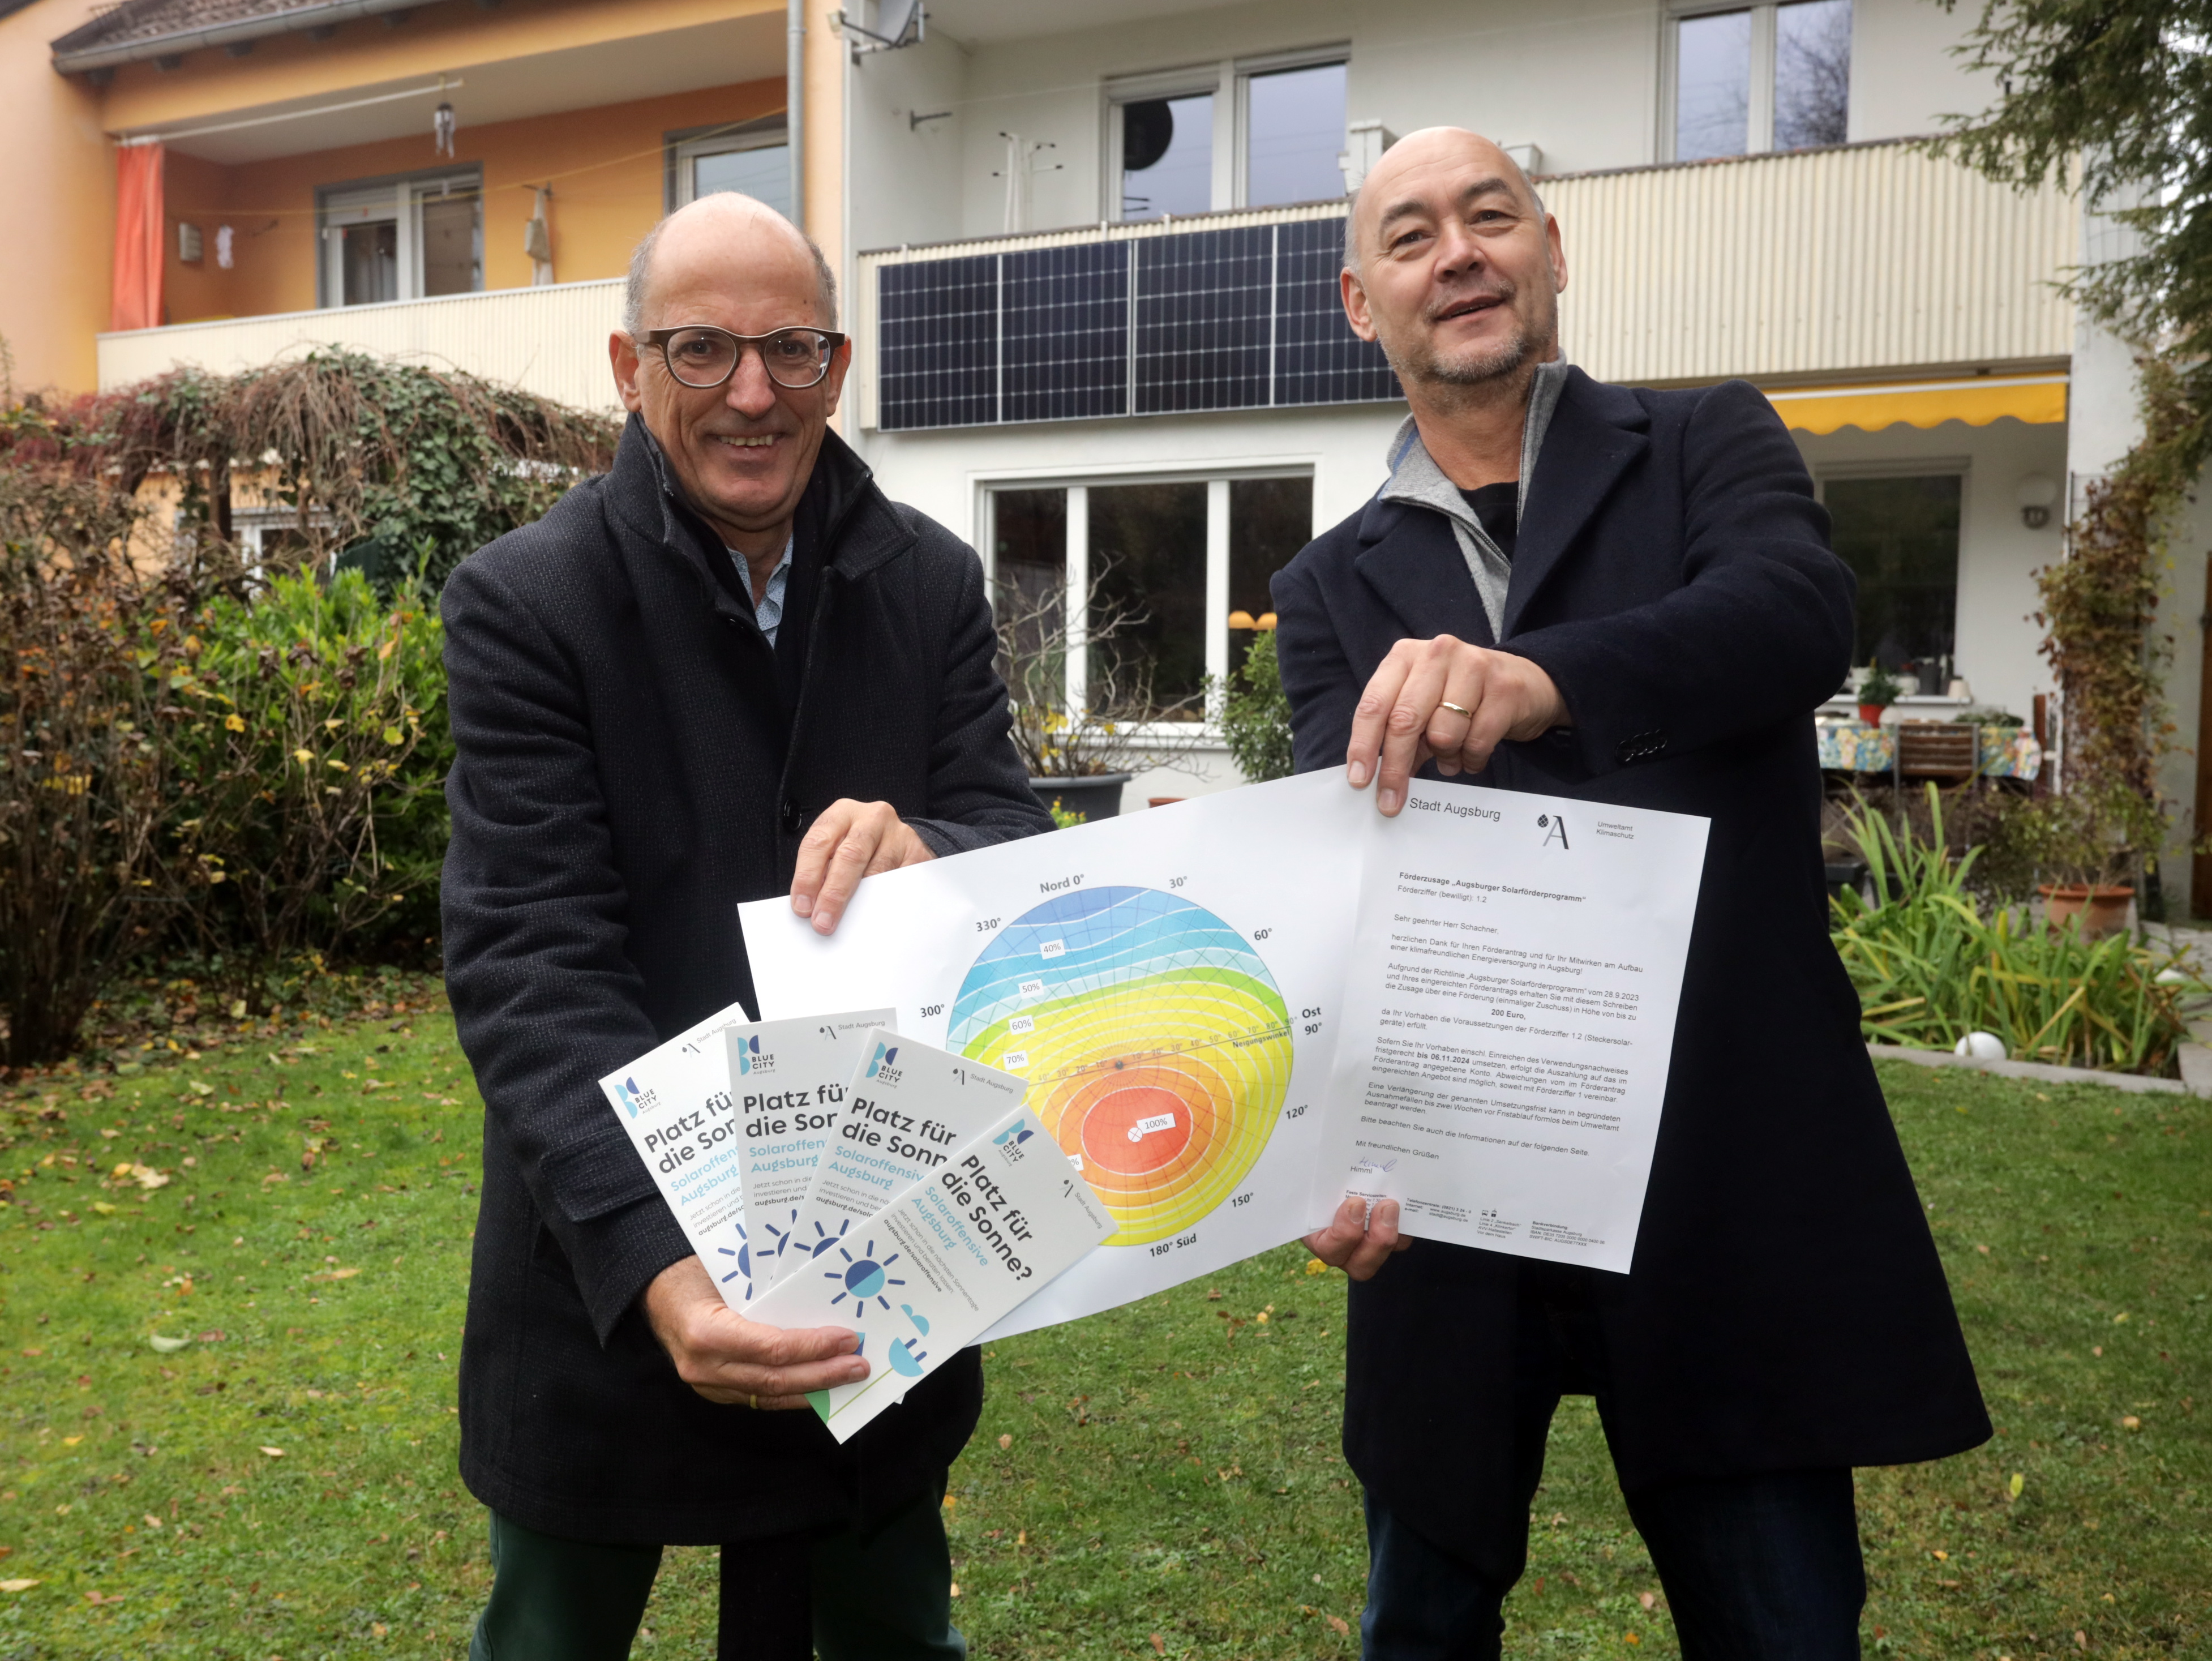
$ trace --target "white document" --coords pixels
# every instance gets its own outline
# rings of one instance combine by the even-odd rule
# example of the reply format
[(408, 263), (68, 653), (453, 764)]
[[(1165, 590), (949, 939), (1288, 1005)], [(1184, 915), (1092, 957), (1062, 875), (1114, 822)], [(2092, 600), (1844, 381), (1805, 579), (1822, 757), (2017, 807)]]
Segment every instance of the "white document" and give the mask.
[(904, 1396), (908, 1389), (1115, 1231), (1105, 1208), (1053, 1146), (1033, 1112), (1017, 1107), (958, 1151), (943, 1169), (903, 1191), (889, 1208), (786, 1275), (748, 1311), (752, 1318), (783, 1328), (843, 1326), (860, 1334), (860, 1354), (872, 1364), (869, 1377), (809, 1398), (840, 1443)]
[(1626, 1273), (1631, 1262), (1669, 1070), (1675, 1017), (1704, 859), (1708, 820), (1660, 812), (1414, 782), (1405, 812), (1374, 837), (1346, 983), (1315, 1215), (1323, 1217), (1348, 1193), (1401, 1202), (1402, 1229), (1414, 1236)]
[(870, 1032), (892, 1024), (889, 1010), (869, 1009), (728, 1027), (725, 1031), (727, 1078), (745, 1211), (753, 1240), (751, 1260), (757, 1294), (774, 1284), (787, 1266), (784, 1254), (817, 1163), (829, 1145), (845, 1101), (848, 1084), (865, 1059)]
[(603, 1092), (659, 1186), (678, 1221), (732, 1308), (742, 1309), (753, 1295), (751, 1250), (744, 1213), (736, 1116), (732, 1113), (726, 1030), (752, 1027), (744, 1007), (735, 1004), (639, 1057), (627, 1068), (600, 1080)]
[(787, 1266), (804, 1257), (818, 1257), (910, 1187), (945, 1169), (957, 1153), (1024, 1101), (1024, 1080), (905, 1037), (888, 1028), (874, 1028), (864, 1036), (861, 1062), (848, 1086), (847, 1098), (780, 1256)]
[(990, 1337), (1085, 1316), (1220, 1269), (1303, 1232), (1316, 1187), (1320, 1108), (1330, 1080), (1334, 1021), (1357, 908), (1362, 853), (1376, 818), (1370, 794), (1352, 792), (1334, 772), (1250, 787), (868, 877), (830, 938), (820, 937), (780, 898), (738, 907), (764, 1014), (794, 1016), (860, 1001), (893, 1005), (899, 1031), (1028, 1080), (1028, 1104), (1106, 1206), (1116, 1226), (1112, 1240), (1015, 1311)]
[(775, 900), (738, 908), (765, 1013), (794, 1015), (860, 999), (895, 1006), (901, 1031), (1029, 1080), (1028, 1104), (1104, 1202), (1118, 1226), (1111, 1239), (986, 1335), (993, 1338), (1097, 1312), (1225, 1267), (1321, 1225), (1346, 1192), (1400, 1197), (1413, 1234), (1622, 1270), (1629, 1265), (1671, 1052), (1674, 1015), (1702, 870), (1705, 820), (1530, 794), (1416, 782), (1407, 812), (1386, 821), (1332, 769), (871, 876), (828, 940)]

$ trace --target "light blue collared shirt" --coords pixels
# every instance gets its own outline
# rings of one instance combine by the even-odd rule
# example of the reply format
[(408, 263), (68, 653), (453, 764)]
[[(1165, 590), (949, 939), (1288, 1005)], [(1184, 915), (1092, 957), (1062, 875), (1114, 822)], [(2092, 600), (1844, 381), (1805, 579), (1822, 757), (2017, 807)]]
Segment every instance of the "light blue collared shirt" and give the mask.
[[(763, 598), (755, 607), (757, 624), (770, 645), (775, 646), (783, 614), (788, 578), (793, 559), (793, 540), (787, 538), (781, 557), (768, 580)], [(750, 569), (744, 556), (732, 549), (728, 551), (749, 593), (751, 583)]]

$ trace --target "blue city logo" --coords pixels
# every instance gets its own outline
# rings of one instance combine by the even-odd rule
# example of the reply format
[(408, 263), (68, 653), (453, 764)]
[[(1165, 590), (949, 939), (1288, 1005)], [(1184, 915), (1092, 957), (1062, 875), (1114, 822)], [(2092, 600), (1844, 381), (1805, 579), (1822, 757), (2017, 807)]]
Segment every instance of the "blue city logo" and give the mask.
[(615, 1091), (621, 1104), (633, 1120), (641, 1112), (648, 1110), (657, 1104), (657, 1092), (649, 1089), (641, 1090), (632, 1077), (622, 1080), (615, 1085)]
[(1030, 1139), (1036, 1134), (1027, 1124), (1025, 1121), (1019, 1121), (993, 1139), (994, 1145), (1002, 1147), (1017, 1146)]
[(763, 1066), (759, 1037), (756, 1034), (738, 1040), (735, 1047), (738, 1070), (741, 1076), (750, 1074)]
[(885, 1076), (895, 1082), (898, 1074), (890, 1070), (899, 1050), (896, 1045), (888, 1046), (878, 1042), (866, 1069), (865, 1077), (872, 1079)]

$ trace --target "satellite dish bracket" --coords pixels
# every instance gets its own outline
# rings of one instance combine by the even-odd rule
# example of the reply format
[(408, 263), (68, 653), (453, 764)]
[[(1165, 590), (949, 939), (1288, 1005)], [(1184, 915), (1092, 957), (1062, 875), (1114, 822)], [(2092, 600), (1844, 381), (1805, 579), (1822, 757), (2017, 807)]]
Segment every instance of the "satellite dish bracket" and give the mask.
[[(863, 27), (848, 12), (841, 10), (830, 14), (830, 21), (842, 35), (847, 37), (854, 59), (866, 53), (890, 51), (921, 43), (926, 36), (927, 8), (918, 0), (888, 0), (879, 11), (889, 12), (897, 18), (898, 26), (890, 34), (883, 33)], [(903, 8), (904, 16), (896, 15)]]

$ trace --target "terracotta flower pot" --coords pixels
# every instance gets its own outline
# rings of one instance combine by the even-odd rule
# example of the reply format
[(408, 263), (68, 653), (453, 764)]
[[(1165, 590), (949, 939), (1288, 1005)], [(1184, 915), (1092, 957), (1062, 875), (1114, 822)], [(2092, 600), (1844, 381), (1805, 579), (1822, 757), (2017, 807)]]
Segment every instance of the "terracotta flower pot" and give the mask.
[(2124, 925), (2128, 907), (2134, 895), (2132, 885), (2041, 885), (2038, 891), (2045, 901), (2047, 922), (2053, 928), (2061, 927), (2069, 920), (2078, 917), (2084, 940), (2099, 940), (2119, 931)]
[(1859, 718), (1864, 724), (1879, 727), (1886, 705), (1863, 703), (1859, 705)]

